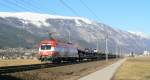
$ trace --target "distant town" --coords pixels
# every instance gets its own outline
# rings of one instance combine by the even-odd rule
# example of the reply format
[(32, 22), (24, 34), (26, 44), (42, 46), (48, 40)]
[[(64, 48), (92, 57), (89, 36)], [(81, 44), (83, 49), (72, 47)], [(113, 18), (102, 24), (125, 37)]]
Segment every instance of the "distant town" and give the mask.
[(33, 49), (19, 48), (4, 48), (0, 49), (0, 59), (35, 59), (36, 57), (37, 52), (38, 54), (38, 49)]

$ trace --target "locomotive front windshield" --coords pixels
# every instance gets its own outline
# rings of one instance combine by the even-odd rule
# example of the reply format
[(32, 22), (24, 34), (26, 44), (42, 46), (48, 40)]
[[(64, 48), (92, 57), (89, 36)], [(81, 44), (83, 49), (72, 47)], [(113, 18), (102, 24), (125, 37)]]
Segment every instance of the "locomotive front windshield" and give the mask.
[(51, 49), (51, 45), (41, 45), (41, 50), (50, 50)]

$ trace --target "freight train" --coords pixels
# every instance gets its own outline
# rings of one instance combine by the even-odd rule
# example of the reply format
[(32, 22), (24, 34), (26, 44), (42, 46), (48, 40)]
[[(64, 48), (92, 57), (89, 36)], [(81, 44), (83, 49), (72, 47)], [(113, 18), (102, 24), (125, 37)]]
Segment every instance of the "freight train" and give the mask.
[[(55, 39), (51, 37), (49, 38), (51, 39), (45, 39), (41, 41), (39, 47), (39, 51), (38, 56), (39, 54), (39, 60), (48, 62), (52, 62), (61, 63), (63, 60), (63, 62), (65, 61), (74, 62), (86, 60), (96, 60), (105, 59), (105, 54), (98, 54), (97, 50), (96, 49), (94, 50), (86, 49), (84, 50), (76, 48), (72, 43), (68, 43), (60, 42)], [(109, 54), (108, 56), (109, 60), (111, 58), (115, 58), (116, 56), (117, 55)]]

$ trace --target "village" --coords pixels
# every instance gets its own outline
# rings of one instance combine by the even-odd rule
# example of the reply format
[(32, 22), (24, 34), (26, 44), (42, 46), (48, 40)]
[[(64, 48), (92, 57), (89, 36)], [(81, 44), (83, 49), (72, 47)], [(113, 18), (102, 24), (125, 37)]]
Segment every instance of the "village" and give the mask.
[(32, 49), (18, 48), (2, 48), (4, 49), (0, 49), (0, 59), (5, 59), (3, 60), (8, 59), (37, 59), (36, 54), (38, 53), (38, 49)]

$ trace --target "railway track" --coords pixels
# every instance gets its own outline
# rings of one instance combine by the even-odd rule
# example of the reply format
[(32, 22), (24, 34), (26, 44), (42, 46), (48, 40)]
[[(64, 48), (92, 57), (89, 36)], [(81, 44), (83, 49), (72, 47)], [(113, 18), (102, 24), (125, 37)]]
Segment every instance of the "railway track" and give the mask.
[(12, 66), (0, 67), (0, 74), (13, 73), (17, 72), (28, 71), (32, 70), (41, 69), (55, 67), (65, 66), (68, 65), (79, 64), (87, 62), (92, 62), (90, 61), (83, 61), (81, 62), (76, 62), (72, 63), (70, 62), (56, 63), (48, 63), (36, 64), (26, 65)]
[(68, 65), (74, 64), (76, 63), (66, 63), (58, 64), (54, 63), (56, 64), (48, 63), (41, 63), (43, 64), (39, 64), (25, 65), (14, 66), (0, 67), (0, 74), (12, 73), (17, 72), (28, 71), (32, 70), (41, 69), (47, 68), (56, 67)]
[[(33, 80), (49, 80), (47, 79), (53, 80), (57, 79), (58, 80), (65, 80), (73, 77), (74, 78), (78, 78), (80, 75), (85, 74), (85, 75), (96, 71), (96, 70), (100, 68), (100, 69), (117, 61), (117, 59), (111, 59), (107, 62), (107, 64), (105, 60), (86, 61), (86, 60), (82, 62), (75, 63), (71, 63), (67, 62), (69, 63), (53, 64), (41, 64), (38, 66), (36, 65), (34, 65), (36, 67), (33, 67), (29, 69), (29, 67), (33, 66), (33, 65), (28, 66), (26, 68), (24, 65), (25, 69), (24, 69), (20, 67), (20, 69), (22, 69), (21, 71), (15, 69), (18, 67), (14, 67), (14, 70), (16, 71), (10, 71), (10, 68), (9, 71), (6, 67), (4, 68), (3, 69), (3, 70), (5, 69), (4, 73), (3, 71), (2, 70), (2, 67), (0, 67), (1, 69), (1, 73), (2, 71), (3, 72), (3, 73), (0, 74), (0, 80), (24, 80), (24, 79), (28, 80), (32, 79)], [(40, 67), (39, 67), (40, 65), (42, 66)], [(47, 69), (46, 67), (48, 65)], [(13, 68), (12, 66), (11, 68)]]
[(25, 65), (11, 66), (0, 67), (0, 76), (2, 74), (11, 73), (20, 72), (33, 70), (40, 69), (48, 68), (57, 67), (69, 65), (78, 64), (89, 62), (102, 60), (106, 60), (103, 58), (102, 58), (98, 60), (84, 60), (81, 62), (70, 62), (56, 63), (47, 63), (37, 64)]

